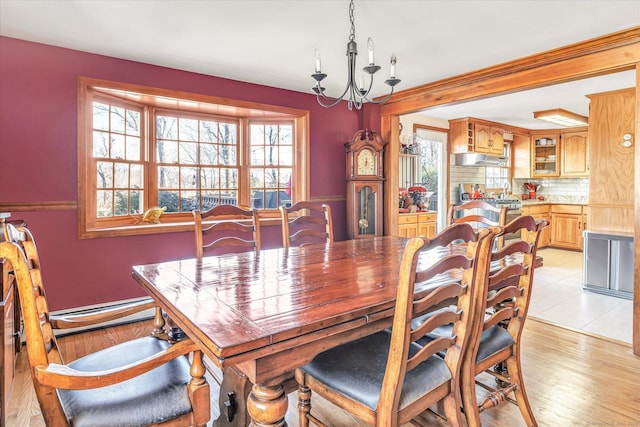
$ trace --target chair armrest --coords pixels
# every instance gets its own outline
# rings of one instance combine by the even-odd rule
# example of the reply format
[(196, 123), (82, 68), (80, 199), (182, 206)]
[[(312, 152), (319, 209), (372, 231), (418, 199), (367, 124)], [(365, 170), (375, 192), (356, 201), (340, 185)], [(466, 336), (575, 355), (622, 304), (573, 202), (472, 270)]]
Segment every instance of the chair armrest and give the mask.
[(154, 355), (133, 363), (114, 369), (99, 371), (79, 371), (65, 365), (51, 364), (49, 366), (39, 365), (35, 367), (34, 374), (37, 381), (43, 385), (61, 389), (91, 389), (110, 385), (122, 382), (143, 374), (164, 364), (169, 361), (198, 350), (197, 346), (191, 339), (185, 339)]
[(63, 315), (50, 315), (50, 321), (53, 329), (65, 329), (89, 326), (113, 320), (117, 320), (123, 317), (143, 311), (155, 307), (155, 302), (151, 299), (147, 299), (139, 301), (133, 302), (114, 307), (111, 307), (83, 314)]

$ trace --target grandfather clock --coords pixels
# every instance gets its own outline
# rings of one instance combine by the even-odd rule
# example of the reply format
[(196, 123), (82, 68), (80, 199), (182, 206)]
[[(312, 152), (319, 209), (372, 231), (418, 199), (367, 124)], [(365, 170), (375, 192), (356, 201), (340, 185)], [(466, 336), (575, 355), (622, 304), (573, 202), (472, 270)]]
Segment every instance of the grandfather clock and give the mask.
[(377, 132), (367, 130), (359, 130), (351, 140), (345, 143), (347, 155), (346, 163), (347, 195), (347, 229), (349, 238), (364, 238), (383, 235), (383, 183), (384, 179), (383, 170), (383, 152), (385, 143)]

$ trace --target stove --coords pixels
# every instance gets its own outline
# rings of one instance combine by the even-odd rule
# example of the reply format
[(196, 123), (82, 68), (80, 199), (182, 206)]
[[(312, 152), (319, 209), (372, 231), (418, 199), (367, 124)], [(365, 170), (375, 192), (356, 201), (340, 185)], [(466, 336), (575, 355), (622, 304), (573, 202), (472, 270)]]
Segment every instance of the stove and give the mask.
[(495, 206), (506, 206), (509, 211), (516, 211), (521, 209), (522, 204), (520, 200), (514, 199), (506, 199), (491, 197), (485, 197), (485, 186), (482, 184), (477, 184), (480, 190), (481, 197), (473, 197), (473, 188), (476, 184), (459, 184), (459, 196), (458, 203), (460, 204), (475, 200), (484, 201)]

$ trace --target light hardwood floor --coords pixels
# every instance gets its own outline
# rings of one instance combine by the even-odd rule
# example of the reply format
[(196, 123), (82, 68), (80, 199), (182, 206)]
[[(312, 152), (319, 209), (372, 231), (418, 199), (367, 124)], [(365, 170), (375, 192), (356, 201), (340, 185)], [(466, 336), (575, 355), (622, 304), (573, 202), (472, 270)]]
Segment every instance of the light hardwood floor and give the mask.
[[(633, 356), (630, 346), (552, 325), (529, 318), (524, 331), (522, 363), (530, 401), (540, 426), (625, 426), (640, 425), (640, 358)], [(147, 334), (150, 330), (150, 322), (133, 323), (58, 339), (60, 346), (68, 361), (86, 354), (122, 341)], [(18, 359), (17, 374), (8, 409), (8, 427), (44, 426), (27, 367), (26, 353), (23, 349)], [(490, 427), (516, 427), (524, 425), (515, 405), (506, 403), (482, 414), (483, 425)], [(314, 396), (313, 407), (330, 426), (356, 426), (362, 424), (353, 418)], [(287, 424), (292, 427), (298, 426), (297, 413), (297, 396), (295, 392), (289, 395), (289, 410), (286, 417)], [(217, 385), (212, 380), (212, 416), (217, 417)]]

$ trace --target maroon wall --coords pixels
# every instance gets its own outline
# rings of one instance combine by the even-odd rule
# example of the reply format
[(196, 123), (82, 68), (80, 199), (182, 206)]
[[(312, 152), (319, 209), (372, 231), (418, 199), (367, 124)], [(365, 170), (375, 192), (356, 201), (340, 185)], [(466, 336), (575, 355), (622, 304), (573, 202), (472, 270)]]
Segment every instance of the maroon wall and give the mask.
[[(77, 77), (82, 76), (308, 110), (310, 119), (311, 197), (345, 196), (345, 153), (343, 144), (362, 126), (379, 130), (379, 109), (375, 106), (367, 106), (366, 114), (351, 112), (343, 105), (327, 110), (319, 106), (312, 95), (214, 77), (8, 38), (0, 36), (0, 202), (77, 201)], [(91, 239), (77, 239), (77, 212), (73, 210), (57, 211), (16, 212), (11, 219), (26, 219), (36, 238), (43, 265), (44, 281), (51, 310), (76, 307), (143, 296), (144, 292), (130, 275), (132, 265), (194, 256), (193, 235), (189, 232), (139, 236)], [(331, 202), (336, 240), (346, 239), (345, 201)], [(272, 247), (280, 245), (279, 226), (269, 226), (263, 230), (264, 247)]]

